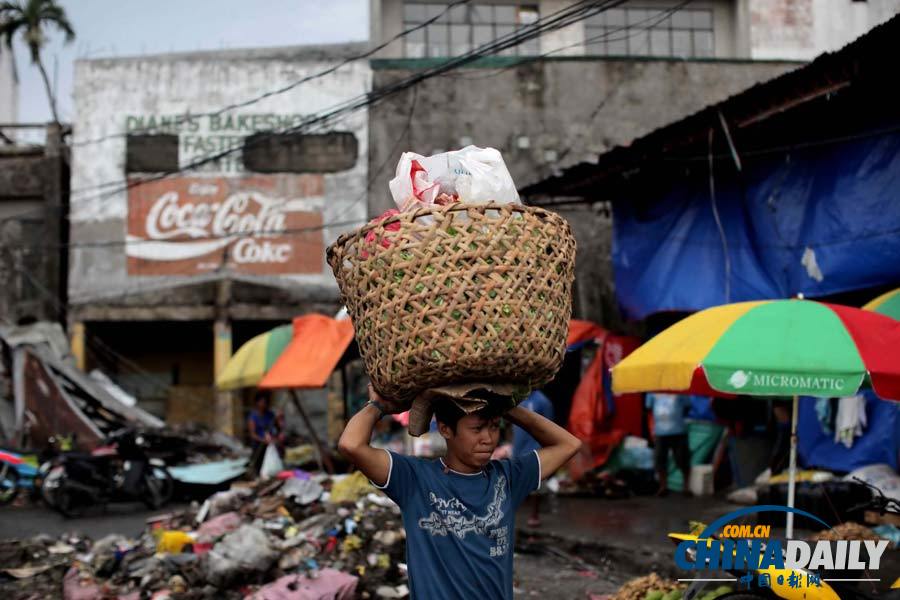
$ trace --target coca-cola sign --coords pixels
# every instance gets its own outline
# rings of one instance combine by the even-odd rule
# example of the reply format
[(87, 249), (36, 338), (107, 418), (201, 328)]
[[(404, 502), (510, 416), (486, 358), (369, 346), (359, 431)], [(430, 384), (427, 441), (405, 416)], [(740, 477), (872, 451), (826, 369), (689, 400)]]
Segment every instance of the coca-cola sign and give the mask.
[(279, 175), (230, 178), (188, 178), (168, 179), (136, 185), (130, 189), (126, 250), (129, 275), (191, 275), (225, 268), (239, 272), (268, 275), (314, 273), (322, 272), (324, 247), (321, 212), (309, 208), (323, 193), (322, 175)]

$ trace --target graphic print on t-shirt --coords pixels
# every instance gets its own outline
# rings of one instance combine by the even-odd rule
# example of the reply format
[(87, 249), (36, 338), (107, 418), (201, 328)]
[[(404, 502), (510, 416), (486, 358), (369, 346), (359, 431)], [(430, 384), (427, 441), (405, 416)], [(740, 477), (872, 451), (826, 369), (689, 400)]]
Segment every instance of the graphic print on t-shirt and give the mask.
[(504, 515), (502, 505), (506, 498), (506, 477), (501, 475), (494, 484), (494, 497), (487, 507), (487, 512), (484, 516), (475, 515), (456, 498), (446, 499), (437, 497), (433, 492), (429, 492), (429, 503), (434, 510), (428, 517), (419, 520), (419, 527), (433, 535), (447, 536), (450, 532), (460, 539), (465, 538), (469, 533), (494, 538), (496, 544), (489, 550), (492, 557), (505, 555), (508, 550), (508, 527), (494, 527), (502, 521)]

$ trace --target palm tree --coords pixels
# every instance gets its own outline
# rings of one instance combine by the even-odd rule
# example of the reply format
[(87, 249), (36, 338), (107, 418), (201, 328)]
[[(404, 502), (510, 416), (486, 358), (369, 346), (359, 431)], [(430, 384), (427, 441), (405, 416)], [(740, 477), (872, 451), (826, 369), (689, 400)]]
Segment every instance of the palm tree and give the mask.
[(54, 121), (59, 124), (55, 97), (41, 58), (40, 52), (46, 41), (45, 28), (51, 25), (65, 34), (66, 44), (75, 39), (75, 33), (64, 9), (53, 0), (19, 0), (0, 2), (0, 38), (4, 39), (11, 52), (14, 36), (20, 32), (30, 51), (33, 64), (37, 65), (43, 79)]

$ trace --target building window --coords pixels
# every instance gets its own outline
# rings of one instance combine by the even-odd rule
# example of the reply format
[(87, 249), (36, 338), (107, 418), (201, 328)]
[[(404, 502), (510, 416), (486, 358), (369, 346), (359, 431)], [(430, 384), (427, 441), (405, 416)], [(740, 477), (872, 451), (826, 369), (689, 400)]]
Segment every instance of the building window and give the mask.
[[(540, 13), (536, 4), (470, 4), (459, 5), (446, 12), (447, 4), (404, 2), (404, 30), (410, 29), (440, 15), (436, 21), (423, 28), (412, 32), (404, 37), (404, 56), (408, 58), (443, 57), (458, 56), (537, 21)], [(506, 56), (539, 55), (539, 40), (535, 38), (497, 53)]]
[(684, 8), (677, 10), (658, 7), (646, 8), (628, 6), (624, 8), (610, 9), (591, 16), (585, 22), (585, 42), (586, 54), (594, 55), (643, 56), (657, 56), (687, 58), (714, 57), (714, 40), (713, 13), (712, 9)]

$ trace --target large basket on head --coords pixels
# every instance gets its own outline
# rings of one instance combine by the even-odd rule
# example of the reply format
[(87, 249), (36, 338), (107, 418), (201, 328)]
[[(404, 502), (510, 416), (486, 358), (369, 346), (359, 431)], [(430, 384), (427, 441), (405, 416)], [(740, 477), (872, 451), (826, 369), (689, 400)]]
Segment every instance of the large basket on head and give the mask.
[(512, 204), (456, 204), (442, 207), (424, 208), (399, 214), (344, 235), (328, 248), (327, 256), (354, 324), (359, 348), (374, 387), (384, 396), (407, 402), (422, 390), (462, 382), (503, 382), (535, 387), (550, 381), (560, 367), (564, 357), (574, 276), (575, 241), (568, 224), (561, 216), (543, 209)]

